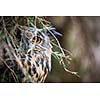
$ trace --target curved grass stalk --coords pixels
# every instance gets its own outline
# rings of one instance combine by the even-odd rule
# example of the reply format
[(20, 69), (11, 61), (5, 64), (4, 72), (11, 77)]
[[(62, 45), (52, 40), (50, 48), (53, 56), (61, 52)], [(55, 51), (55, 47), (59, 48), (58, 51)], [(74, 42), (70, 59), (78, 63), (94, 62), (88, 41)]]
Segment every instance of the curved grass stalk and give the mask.
[(62, 55), (60, 61), (61, 65), (62, 64), (65, 71), (74, 75), (78, 77), (80, 76), (76, 73), (78, 72), (74, 72), (67, 69), (63, 59), (62, 57), (66, 58), (64, 57), (66, 57), (62, 47), (61, 46), (57, 38), (56, 37), (49, 29), (50, 28), (46, 27), (39, 17), (37, 17), (40, 22), (43, 26), (43, 28), (44, 26), (46, 30), (47, 28), (48, 32), (50, 32), (50, 33), (54, 38), (56, 41), (58, 46), (61, 51)]

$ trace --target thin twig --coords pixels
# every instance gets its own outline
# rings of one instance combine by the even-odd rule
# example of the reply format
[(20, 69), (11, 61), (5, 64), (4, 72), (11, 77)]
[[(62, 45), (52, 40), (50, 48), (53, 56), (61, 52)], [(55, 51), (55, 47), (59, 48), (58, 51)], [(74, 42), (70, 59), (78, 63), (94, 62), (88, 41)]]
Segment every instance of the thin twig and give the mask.
[[(46, 30), (47, 29), (49, 31), (56, 41), (60, 50), (61, 50), (63, 57), (66, 57), (62, 47), (61, 46), (58, 40), (54, 34), (49, 30), (49, 28), (44, 25), (40, 18), (37, 19), (41, 22), (42, 26), (43, 24), (43, 28), (44, 26)], [(63, 65), (64, 70), (69, 73), (76, 75), (78, 77), (80, 76), (76, 74), (78, 73), (76, 72), (74, 72), (67, 69), (63, 59), (61, 56), (61, 61), (60, 61)]]
[[(32, 82), (32, 78), (31, 77), (23, 66), (20, 60), (15, 53), (14, 49), (15, 48), (16, 48), (15, 44), (13, 43), (13, 39), (12, 38), (8, 32), (6, 28), (5, 22), (2, 16), (3, 26), (4, 30), (7, 40), (9, 46), (11, 50), (11, 51), (13, 54), (16, 60), (19, 65), (19, 66), (23, 73), (26, 77), (28, 79)], [(10, 42), (9, 38), (9, 36), (11, 40), (14, 47), (14, 48), (12, 46)], [(7, 37), (7, 35), (8, 35), (8, 36)]]
[[(13, 73), (14, 76), (16, 76), (14, 78), (17, 83), (18, 80), (16, 73), (9, 67), (8, 64), (0, 57), (0, 59), (7, 67)], [(15, 78), (16, 77), (16, 78)]]

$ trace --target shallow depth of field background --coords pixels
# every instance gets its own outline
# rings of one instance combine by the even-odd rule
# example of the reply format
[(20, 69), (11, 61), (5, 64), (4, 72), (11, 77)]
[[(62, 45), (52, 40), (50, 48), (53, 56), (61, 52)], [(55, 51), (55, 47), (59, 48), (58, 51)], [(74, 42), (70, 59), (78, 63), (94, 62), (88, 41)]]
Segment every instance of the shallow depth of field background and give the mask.
[(47, 21), (48, 19), (52, 24), (54, 26), (57, 28), (57, 31), (61, 32), (63, 36), (58, 38), (63, 48), (64, 47), (66, 49), (71, 51), (73, 55), (73, 61), (69, 69), (70, 69), (73, 71), (77, 71), (80, 76), (80, 78), (77, 78), (77, 77), (66, 72), (64, 70), (61, 66), (59, 66), (57, 61), (53, 58), (52, 59), (52, 70), (50, 74), (48, 76), (46, 82), (100, 82), (100, 17), (66, 17), (62, 16), (58, 17), (54, 16), (56, 17), (47, 17)]
[[(73, 58), (71, 65), (68, 69), (69, 69), (72, 71), (77, 71), (80, 76), (80, 78), (79, 78), (76, 76), (66, 72), (61, 65), (60, 66), (58, 62), (53, 56), (52, 59), (52, 69), (47, 78), (45, 82), (48, 83), (52, 83), (60, 82), (58, 83), (79, 82), (100, 82), (100, 17), (73, 17), (59, 16), (60, 17), (55, 16), (45, 17), (47, 16), (43, 17), (48, 21), (50, 21), (52, 26), (53, 26), (57, 29), (55, 30), (59, 32), (63, 35), (61, 36), (57, 36), (57, 37), (60, 42), (62, 47), (72, 52)], [(0, 46), (0, 57), (2, 54), (1, 50), (2, 48), (0, 44)], [(2, 22), (1, 19), (0, 22)], [(24, 20), (24, 17), (23, 18)]]

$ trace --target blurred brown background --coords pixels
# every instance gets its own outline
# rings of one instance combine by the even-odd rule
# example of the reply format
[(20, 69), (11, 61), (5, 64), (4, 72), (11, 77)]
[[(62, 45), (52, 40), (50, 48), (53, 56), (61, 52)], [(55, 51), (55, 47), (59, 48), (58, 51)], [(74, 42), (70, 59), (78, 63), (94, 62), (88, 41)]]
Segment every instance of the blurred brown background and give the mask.
[(52, 24), (52, 25), (56, 27), (57, 31), (63, 34), (63, 36), (58, 38), (61, 44), (61, 46), (65, 48), (66, 49), (71, 51), (73, 55), (73, 61), (70, 68), (73, 71), (77, 71), (80, 76), (80, 78), (77, 77), (66, 72), (65, 71), (61, 66), (59, 66), (57, 61), (53, 58), (52, 59), (52, 70), (50, 74), (49, 74), (47, 79), (46, 82), (100, 82), (100, 46), (100, 17), (74, 17), (76, 16), (72, 17), (60, 16), (59, 17), (55, 16), (53, 17), (47, 17), (47, 21), (48, 19)]

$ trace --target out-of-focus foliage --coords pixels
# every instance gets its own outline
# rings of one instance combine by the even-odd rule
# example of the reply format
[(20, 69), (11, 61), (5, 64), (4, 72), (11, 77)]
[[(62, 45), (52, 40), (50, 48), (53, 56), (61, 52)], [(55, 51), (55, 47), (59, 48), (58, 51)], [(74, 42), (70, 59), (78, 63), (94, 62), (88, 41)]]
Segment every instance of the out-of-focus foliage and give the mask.
[[(49, 19), (52, 23), (55, 27), (56, 26), (60, 33), (61, 32), (63, 35), (63, 37), (58, 39), (60, 40), (62, 46), (68, 50), (70, 50), (72, 52), (73, 56), (73, 62), (71, 68), (78, 71), (79, 74), (80, 72), (80, 80), (79, 78), (75, 78), (75, 76), (70, 75), (66, 73), (66, 76), (69, 76), (65, 78), (65, 73), (62, 77), (62, 75), (59, 75), (60, 79), (57, 75), (57, 83), (59, 79), (61, 82), (100, 82), (100, 48), (100, 17), (68, 17), (62, 16), (60, 17), (49, 17)], [(64, 73), (64, 72), (65, 71), (61, 72)], [(54, 72), (53, 74), (55, 74)]]

